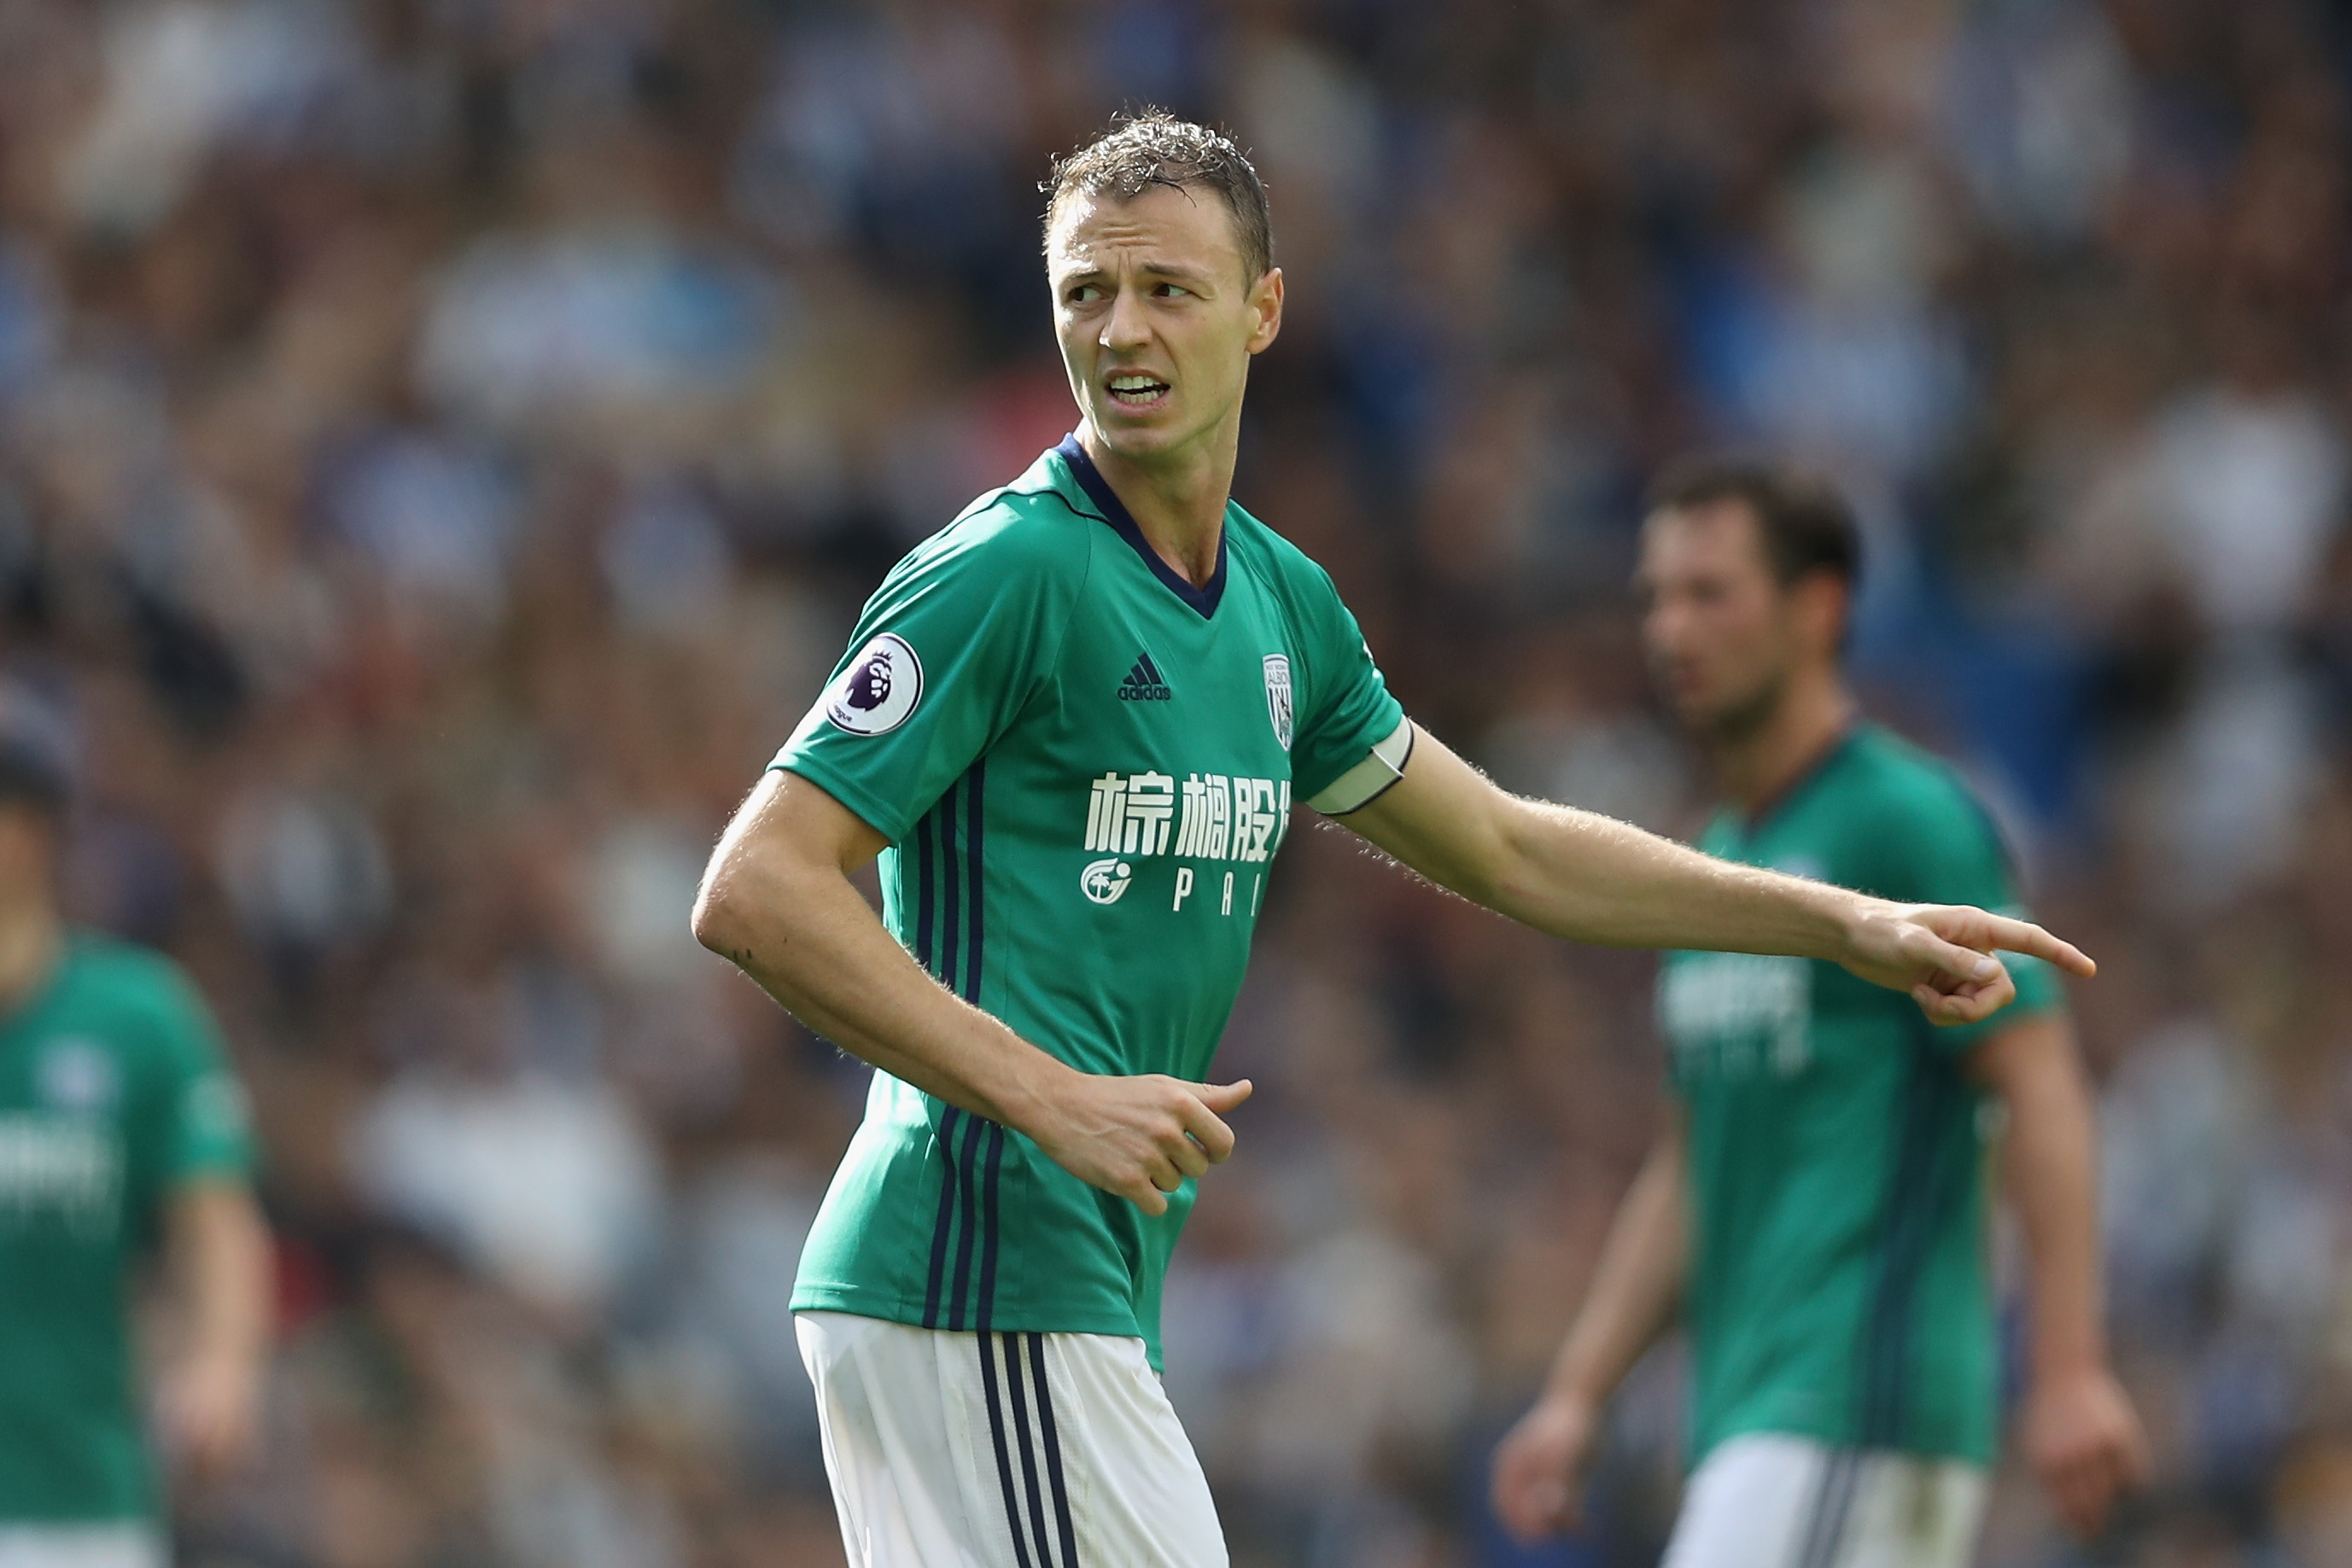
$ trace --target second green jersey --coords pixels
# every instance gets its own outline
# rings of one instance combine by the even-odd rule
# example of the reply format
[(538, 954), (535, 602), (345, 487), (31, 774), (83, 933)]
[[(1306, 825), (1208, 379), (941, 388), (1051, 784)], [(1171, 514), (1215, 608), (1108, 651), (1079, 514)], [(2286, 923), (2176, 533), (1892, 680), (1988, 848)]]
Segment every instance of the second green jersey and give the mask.
[(0, 1021), (0, 1535), (10, 1526), (152, 1519), (160, 1506), (134, 1374), (130, 1299), (136, 1261), (158, 1239), (163, 1206), (176, 1186), (203, 1177), (241, 1178), (249, 1160), (242, 1094), (224, 1067), (210, 1014), (176, 967), (159, 956), (93, 936), (77, 935), (38, 993)]
[[(1061, 1060), (1087, 1072), (1204, 1078), (1242, 980), (1254, 926), (1294, 801), (1361, 802), (1360, 782), (1394, 777), (1411, 732), (1326, 572), (1236, 505), (1227, 507), (1218, 566), (1206, 587), (1192, 585), (1160, 560), (1074, 437), (1046, 454), (1013, 485), (985, 497), (895, 568), (870, 601), (832, 683), (774, 761), (822, 787), (889, 841), (881, 866), (887, 926), (942, 983)], [(944, 1329), (1087, 1333), (1143, 1337), (1156, 1365), (1160, 1281), (1194, 1193), (1189, 1181), (1158, 1218), (1069, 1176), (1017, 1131), (987, 1123), (877, 1071), (866, 1109), (806, 1245), (791, 1304)]]
[[(1874, 987), (1828, 962), (1678, 952), (1662, 968), (1659, 1005), (1674, 1086), (1686, 1114), (1692, 1249), (1684, 1312), (1695, 1359), (1694, 1464), (1726, 1437), (1761, 1431), (1989, 1463), (1996, 1443), (1998, 1356), (1988, 1257), (1985, 1098), (1963, 1072), (1964, 1051), (2026, 1013), (2060, 1005), (2058, 981), (2045, 965), (2007, 955), (2019, 1000), (1982, 1024), (1937, 1029), (1906, 995)], [(1999, 835), (1981, 806), (1948, 766), (1876, 727), (1861, 727), (1759, 821), (1719, 813), (1698, 841), (1705, 852), (1910, 903), (1967, 904), (2015, 913), (2017, 894)]]

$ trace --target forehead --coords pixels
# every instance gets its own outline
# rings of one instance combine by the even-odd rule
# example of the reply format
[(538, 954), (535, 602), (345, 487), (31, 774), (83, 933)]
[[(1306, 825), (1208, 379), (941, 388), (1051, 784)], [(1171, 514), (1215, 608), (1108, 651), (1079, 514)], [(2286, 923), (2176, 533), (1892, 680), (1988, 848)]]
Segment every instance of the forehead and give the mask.
[(1235, 218), (1220, 193), (1207, 187), (1153, 185), (1134, 197), (1078, 192), (1064, 196), (1055, 206), (1045, 239), (1048, 270), (1059, 272), (1107, 266), (1120, 258), (1165, 263), (1202, 270), (1243, 265)]
[(1675, 571), (1752, 572), (1770, 576), (1761, 528), (1748, 504), (1733, 497), (1689, 507), (1659, 508), (1646, 518), (1641, 535), (1641, 574), (1646, 578)]

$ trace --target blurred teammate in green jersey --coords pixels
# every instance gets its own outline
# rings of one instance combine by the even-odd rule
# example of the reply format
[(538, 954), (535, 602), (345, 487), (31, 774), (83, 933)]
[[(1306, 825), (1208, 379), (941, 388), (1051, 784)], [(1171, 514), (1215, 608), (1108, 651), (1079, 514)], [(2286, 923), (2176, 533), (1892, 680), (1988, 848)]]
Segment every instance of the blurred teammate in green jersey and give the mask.
[[(1667, 1568), (1958, 1568), (1971, 1559), (1996, 1445), (1999, 1353), (1988, 1264), (1989, 1158), (1999, 1145), (2030, 1255), (2032, 1340), (2022, 1448), (2070, 1525), (2091, 1531), (2144, 1465), (2139, 1428), (2107, 1365), (2102, 1329), (2092, 1106), (2055, 973), (2029, 958), (2013, 964), (2017, 1003), (1997, 1018), (1937, 1025), (1898, 998), (1815, 960), (1675, 952), (1664, 961), (1658, 992), (1673, 1095), (1663, 1134), (1621, 1210), (1544, 1396), (1497, 1452), (1494, 1498), (1505, 1523), (1529, 1539), (1575, 1521), (1578, 1472), (1598, 1446), (1606, 1400), (1645, 1347), (1678, 1317), (1691, 1337), (1695, 1385), (1690, 1478)], [(1840, 661), (1860, 552), (1851, 514), (1825, 483), (1768, 465), (1700, 459), (1662, 479), (1644, 530), (1639, 577), (1647, 653), (1670, 706), (1706, 748), (1726, 802), (1699, 840), (1706, 852), (1908, 902), (1962, 902), (2016, 912), (2013, 876), (1991, 821), (1951, 768), (1858, 716)]]
[(224, 1067), (209, 1012), (180, 970), (164, 957), (66, 925), (58, 910), (55, 874), (70, 771), (53, 722), (33, 697), (0, 688), (0, 1568), (162, 1568), (168, 1559), (161, 1468), (150, 1454), (148, 1405), (137, 1383), (131, 1311), (141, 1262), (160, 1245), (175, 1268), (184, 1330), (154, 1406), (165, 1457), (182, 1475), (199, 1481), (217, 1477), (246, 1451), (253, 1433), (268, 1301), (267, 1239), (246, 1182), (248, 1159), (243, 1095)]
[[(908, 555), (875, 592), (833, 679), (729, 827), (707, 873), (694, 929), (815, 1029), (877, 1067), (866, 1114), (818, 1217), (793, 1296), (850, 1561), (859, 1568), (1215, 1568), (1227, 1559), (1205, 1479), (1155, 1375), (1160, 1280), (1199, 1176), (1230, 1153), (1245, 1084), (1204, 1084), (1294, 801), (1335, 819), (1443, 885), (1552, 935), (1588, 941), (1801, 955), (1839, 964), (1953, 1022), (1985, 1018), (2014, 994), (1993, 949), (2029, 950), (2089, 972), (2087, 959), (2033, 926), (1977, 909), (1904, 905), (1714, 860), (1609, 820), (1506, 796), (1406, 718), (1326, 572), (1230, 498), (1248, 365), (1277, 338), (1285, 302), (1262, 184), (1230, 140), (1151, 114), (1119, 125), (1055, 167), (1044, 240), (1059, 344), (1081, 418), (1076, 432)], [(878, 922), (848, 874), (880, 855), (886, 910)]]

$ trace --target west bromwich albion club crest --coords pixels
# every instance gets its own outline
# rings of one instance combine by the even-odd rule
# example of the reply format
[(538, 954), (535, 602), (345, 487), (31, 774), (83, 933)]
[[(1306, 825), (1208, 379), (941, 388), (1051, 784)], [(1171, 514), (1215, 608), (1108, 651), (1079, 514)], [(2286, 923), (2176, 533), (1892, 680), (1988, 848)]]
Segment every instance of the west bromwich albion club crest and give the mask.
[(1263, 664), (1269, 715), (1279, 745), (1286, 753), (1293, 744), (1294, 707), (1289, 659), (1284, 654), (1264, 655)]

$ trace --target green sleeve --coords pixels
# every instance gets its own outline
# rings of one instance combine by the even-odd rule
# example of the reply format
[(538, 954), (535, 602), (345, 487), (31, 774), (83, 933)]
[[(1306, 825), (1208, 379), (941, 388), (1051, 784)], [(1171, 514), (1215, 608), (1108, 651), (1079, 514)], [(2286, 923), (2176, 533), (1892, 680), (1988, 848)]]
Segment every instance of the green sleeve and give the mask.
[(205, 1177), (244, 1178), (252, 1169), (253, 1155), (247, 1095), (227, 1067), (218, 1031), (209, 1009), (191, 984), (176, 974), (167, 977), (160, 990), (156, 1017), (165, 1082), (163, 1146), (158, 1174), (166, 1189)]
[(894, 844), (992, 744), (1047, 681), (1085, 574), (1086, 550), (1042, 533), (1048, 525), (1004, 511), (977, 513), (929, 541), (896, 566), (865, 607), (845, 653), (818, 699), (770, 765), (812, 779)]
[(1292, 753), (1294, 798), (1303, 800), (1315, 797), (1367, 758), (1372, 748), (1390, 737), (1404, 721), (1403, 708), (1391, 693), (1355, 619), (1321, 567), (1309, 565), (1312, 576), (1301, 606), (1305, 679)]
[[(1885, 824), (1875, 836), (1885, 847), (1883, 873), (1873, 890), (1905, 903), (1969, 904), (2019, 917), (2030, 917), (2019, 889), (2013, 861), (1989, 811), (1962, 786), (1953, 780), (1948, 790), (1916, 803), (1899, 823)], [(1978, 1023), (1937, 1028), (1933, 1038), (1939, 1050), (1965, 1051), (2030, 1014), (2063, 1009), (2066, 1002), (2059, 976), (2046, 962), (2015, 954), (2000, 955), (2017, 987), (2017, 999), (2003, 1010)]]

